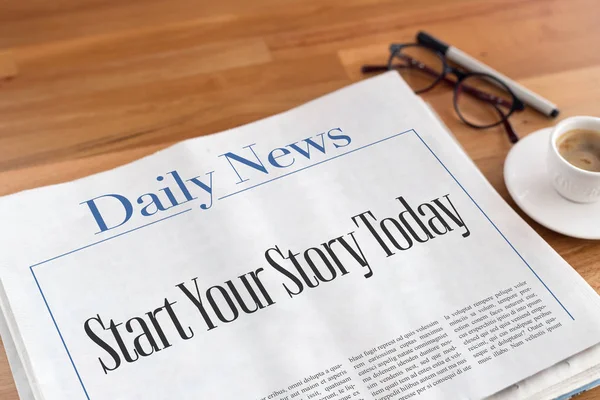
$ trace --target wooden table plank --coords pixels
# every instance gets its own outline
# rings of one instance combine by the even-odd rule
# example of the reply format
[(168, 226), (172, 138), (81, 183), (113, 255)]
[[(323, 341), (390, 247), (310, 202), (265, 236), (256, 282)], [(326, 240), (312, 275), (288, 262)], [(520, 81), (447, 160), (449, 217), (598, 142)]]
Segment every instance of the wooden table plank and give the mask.
[[(0, 80), (0, 195), (74, 179), (113, 168), (159, 150), (181, 140), (223, 130), (280, 112), (363, 78), (359, 71), (363, 63), (386, 62), (388, 43), (413, 41), (417, 30), (427, 30), (466, 51), (559, 104), (562, 118), (580, 114), (600, 115), (600, 52), (596, 51), (600, 37), (600, 5), (596, 0), (287, 0), (221, 0), (216, 2), (188, 0), (125, 2), (113, 0), (0, 1), (0, 54), (10, 54), (19, 74), (11, 80)], [(425, 96), (498, 192), (600, 293), (600, 242), (572, 239), (545, 229), (520, 212), (508, 195), (502, 176), (503, 161), (510, 147), (501, 128), (481, 132), (464, 126), (456, 117), (451, 106), (451, 89), (441, 86)], [(556, 122), (528, 109), (510, 119), (520, 136)], [(4, 352), (0, 352), (0, 399), (16, 400), (17, 396)], [(579, 397), (585, 400), (600, 400), (600, 390), (594, 390)]]

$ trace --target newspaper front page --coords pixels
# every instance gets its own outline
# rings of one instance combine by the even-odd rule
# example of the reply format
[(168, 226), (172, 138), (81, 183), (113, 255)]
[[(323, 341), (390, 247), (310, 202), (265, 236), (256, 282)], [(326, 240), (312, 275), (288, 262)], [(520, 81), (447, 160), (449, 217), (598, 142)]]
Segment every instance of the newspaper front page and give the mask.
[(492, 394), (600, 342), (599, 297), (568, 264), (509, 208), (395, 72), (391, 72), (349, 87), (282, 114), (216, 135), (190, 140), (126, 166), (77, 181), (0, 198), (2, 309), (29, 387), (21, 395), (37, 399), (125, 399), (322, 400), (479, 399)]

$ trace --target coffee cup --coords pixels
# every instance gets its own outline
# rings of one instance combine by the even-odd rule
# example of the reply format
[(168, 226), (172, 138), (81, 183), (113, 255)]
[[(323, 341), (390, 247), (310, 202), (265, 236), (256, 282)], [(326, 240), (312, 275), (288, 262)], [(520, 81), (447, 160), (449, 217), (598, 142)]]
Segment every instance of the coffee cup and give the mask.
[(597, 132), (600, 136), (600, 118), (585, 116), (578, 116), (565, 119), (555, 126), (550, 136), (550, 146), (547, 159), (547, 165), (548, 171), (552, 184), (559, 194), (569, 200), (579, 203), (591, 203), (600, 200), (600, 171), (594, 171), (581, 168), (568, 161), (559, 151), (559, 147), (566, 136), (575, 130), (583, 130)]

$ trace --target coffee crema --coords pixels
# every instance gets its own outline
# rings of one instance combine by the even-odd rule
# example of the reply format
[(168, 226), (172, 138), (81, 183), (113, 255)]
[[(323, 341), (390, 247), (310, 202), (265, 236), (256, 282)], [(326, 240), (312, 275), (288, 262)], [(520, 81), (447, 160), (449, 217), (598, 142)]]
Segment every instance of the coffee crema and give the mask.
[(584, 129), (573, 129), (562, 134), (557, 140), (557, 146), (559, 154), (569, 163), (581, 169), (594, 172), (600, 172), (600, 131)]

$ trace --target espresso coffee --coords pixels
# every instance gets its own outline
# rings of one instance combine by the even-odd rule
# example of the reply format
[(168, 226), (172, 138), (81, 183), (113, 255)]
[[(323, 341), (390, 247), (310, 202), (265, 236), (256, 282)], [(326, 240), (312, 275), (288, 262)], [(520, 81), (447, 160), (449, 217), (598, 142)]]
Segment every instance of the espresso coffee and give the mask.
[(559, 154), (569, 163), (579, 168), (589, 171), (600, 172), (600, 131), (584, 129), (573, 129), (561, 135), (557, 141), (557, 146)]

